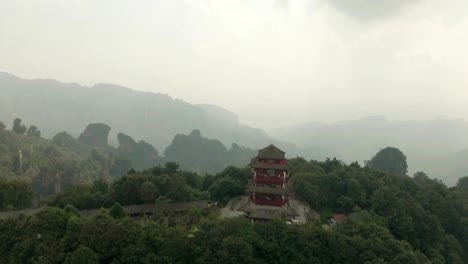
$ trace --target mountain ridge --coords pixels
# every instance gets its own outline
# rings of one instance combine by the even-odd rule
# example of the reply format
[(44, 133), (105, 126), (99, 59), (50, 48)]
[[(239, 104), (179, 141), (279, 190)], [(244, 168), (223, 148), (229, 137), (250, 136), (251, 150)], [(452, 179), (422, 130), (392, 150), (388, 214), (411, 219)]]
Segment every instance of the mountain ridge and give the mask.
[[(74, 97), (73, 100), (66, 100), (73, 105), (73, 101), (83, 100), (83, 106), (93, 106), (95, 110), (104, 110), (101, 108), (110, 107), (109, 104), (125, 103), (125, 100), (133, 100), (135, 104), (131, 105), (126, 105), (128, 111), (135, 111), (143, 114), (143, 118), (153, 110), (167, 110), (168, 109), (149, 109), (152, 104), (165, 104), (170, 107), (169, 112), (174, 111), (178, 111), (183, 113), (175, 113), (174, 116), (181, 117), (191, 114), (199, 121), (186, 130), (174, 128), (170, 136), (163, 140), (152, 140), (152, 144), (156, 145), (159, 149), (163, 149), (169, 145), (173, 136), (178, 133), (188, 133), (195, 129), (201, 128), (208, 136), (212, 137), (209, 130), (212, 130), (208, 122), (209, 114), (206, 114), (206, 108), (177, 99), (172, 98), (171, 96), (158, 93), (140, 91), (118, 85), (105, 83), (98, 83), (92, 86), (83, 86), (76, 83), (65, 83), (50, 79), (22, 79), (8, 73), (0, 72), (0, 83), (4, 100), (0, 100), (7, 106), (7, 100), (16, 105), (25, 97), (37, 96), (40, 100), (47, 101), (52, 107), (51, 100), (57, 103), (55, 109), (65, 106), (59, 102), (67, 99), (60, 98), (60, 99), (47, 100), (37, 93), (40, 91), (44, 94), (51, 93), (60, 93), (60, 96), (70, 95)], [(87, 120), (75, 128), (65, 125), (60, 127), (54, 126), (50, 126), (43, 120), (35, 120), (38, 114), (31, 114), (30, 112), (13, 109), (6, 109), (0, 106), (3, 110), (0, 118), (9, 121), (14, 116), (20, 116), (27, 122), (31, 121), (42, 127), (56, 129), (52, 133), (45, 131), (47, 136), (51, 136), (59, 132), (64, 128), (71, 129), (71, 133), (75, 135), (79, 133), (81, 127), (87, 123), (97, 122), (110, 123), (111, 127), (125, 131), (106, 119), (111, 118), (98, 118), (99, 114), (94, 115), (88, 114)], [(246, 143), (229, 140), (225, 137), (217, 137), (226, 144), (238, 143), (244, 144)], [(83, 98), (84, 94), (89, 95), (95, 100), (94, 105), (88, 105), (92, 103)], [(251, 129), (250, 127), (237, 123), (233, 125), (231, 121), (231, 126), (236, 125), (245, 129)], [(146, 107), (138, 109), (138, 102)], [(138, 135), (140, 138), (149, 139), (143, 135)], [(18, 91), (25, 93), (31, 93), (28, 95), (19, 93)], [(103, 106), (96, 106), (96, 104), (103, 104)], [(264, 131), (262, 136), (267, 137)], [(204, 125), (209, 129), (204, 129)], [(242, 135), (237, 137), (242, 139)], [(166, 120), (157, 120), (161, 122)]]
[(254, 128), (241, 123), (236, 114), (219, 106), (208, 104), (192, 104), (161, 93), (138, 91), (123, 86), (103, 83), (92, 86), (85, 86), (75, 83), (65, 83), (49, 79), (26, 80), (7, 73), (0, 73), (0, 120), (10, 121), (17, 117), (21, 117), (26, 123), (33, 123), (42, 128), (43, 136), (50, 137), (66, 129), (69, 133), (75, 137), (79, 136), (82, 128), (91, 123), (104, 123), (113, 128), (110, 135), (110, 144), (117, 146), (117, 131), (125, 131), (135, 137), (150, 143), (158, 149), (163, 150), (171, 144), (174, 135), (191, 133), (194, 129), (198, 129), (208, 138), (217, 139), (227, 146), (234, 144), (254, 149), (260, 148), (273, 143), (285, 149), (290, 157), (300, 156), (322, 160), (327, 157), (339, 155), (322, 148), (301, 148), (293, 144), (273, 138), (260, 128)]
[[(323, 122), (307, 122), (274, 130), (269, 133), (274, 137), (280, 138), (302, 146), (313, 145), (317, 147), (322, 147), (332, 150), (338, 150), (345, 162), (350, 162), (356, 160), (363, 162), (373, 156), (379, 149), (389, 146), (397, 147), (403, 151), (408, 158), (411, 173), (422, 170), (434, 177), (444, 180), (448, 184), (454, 185), (459, 177), (468, 175), (468, 168), (463, 165), (462, 159), (457, 159), (457, 152), (468, 147), (468, 122), (462, 119), (445, 119), (437, 118), (429, 120), (390, 120), (383, 116), (371, 116), (358, 119), (327, 123)], [(452, 169), (448, 164), (458, 168), (466, 168), (457, 170)]]

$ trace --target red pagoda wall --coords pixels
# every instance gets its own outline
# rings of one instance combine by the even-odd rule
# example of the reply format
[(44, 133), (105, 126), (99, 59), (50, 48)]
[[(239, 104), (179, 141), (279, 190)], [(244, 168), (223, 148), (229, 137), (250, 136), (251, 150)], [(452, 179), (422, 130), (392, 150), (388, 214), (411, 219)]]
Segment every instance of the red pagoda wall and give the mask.
[[(283, 188), (283, 184), (287, 183), (288, 179), (288, 174), (287, 170), (263, 169), (255, 168), (252, 174), (252, 177), (254, 186), (261, 187), (265, 185), (274, 185), (268, 187), (272, 188)], [(255, 204), (261, 205), (280, 206), (285, 206), (288, 202), (288, 195), (261, 194), (263, 193), (252, 193), (250, 196), (250, 200)], [(277, 159), (277, 160), (257, 158), (256, 161), (260, 163), (267, 164), (276, 164), (274, 165), (282, 164), (280, 165), (286, 164), (286, 160), (282, 159)]]

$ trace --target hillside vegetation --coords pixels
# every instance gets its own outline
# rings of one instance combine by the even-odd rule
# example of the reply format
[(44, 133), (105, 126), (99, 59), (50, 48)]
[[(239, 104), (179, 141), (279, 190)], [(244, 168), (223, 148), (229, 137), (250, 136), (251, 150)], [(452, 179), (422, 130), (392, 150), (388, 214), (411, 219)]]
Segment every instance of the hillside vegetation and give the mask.
[(228, 150), (220, 141), (203, 137), (200, 131), (195, 130), (189, 135), (176, 135), (171, 144), (165, 151), (165, 157), (160, 156), (158, 151), (150, 144), (142, 140), (138, 141), (123, 133), (118, 133), (118, 148), (112, 146), (108, 144), (111, 127), (105, 124), (99, 123), (89, 124), (77, 139), (66, 132), (60, 132), (48, 140), (41, 138), (41, 131), (35, 126), (26, 127), (18, 117), (12, 129), (8, 131), (2, 121), (0, 133), (0, 178), (13, 179), (22, 179), (31, 184), (36, 192), (42, 196), (58, 193), (74, 184), (87, 183), (97, 180), (103, 180), (109, 182), (124, 175), (129, 169), (141, 170), (146, 169), (172, 161), (178, 163), (183, 169), (197, 172), (202, 174), (209, 173), (213, 174), (221, 171), (226, 167), (232, 165), (244, 168), (255, 155), (255, 151), (235, 144)]
[(74, 184), (99, 180), (110, 181), (114, 178), (122, 176), (131, 168), (142, 169), (162, 163), (162, 158), (158, 154), (156, 150), (143, 141), (139, 142), (132, 150), (123, 145), (118, 148), (111, 147), (107, 144), (110, 127), (104, 124), (90, 124), (80, 136), (76, 139), (66, 132), (61, 132), (55, 135), (50, 141), (40, 137), (40, 131), (34, 126), (29, 126), (34, 128), (36, 133), (27, 133), (25, 128), (20, 119), (15, 119), (13, 130), (8, 130), (4, 127), (0, 131), (0, 178), (7, 179), (21, 179), (29, 183), (38, 194), (43, 195), (58, 193), (63, 189)]
[[(388, 174), (368, 168), (362, 168), (356, 163), (346, 165), (336, 160), (321, 162), (294, 159), (289, 161), (293, 174), (293, 180), (297, 195), (322, 214), (324, 222), (314, 221), (304, 225), (286, 225), (284, 220), (278, 219), (266, 224), (251, 224), (244, 218), (218, 219), (216, 209), (193, 209), (181, 214), (157, 213), (150, 218), (144, 217), (138, 220), (131, 220), (122, 210), (120, 204), (160, 203), (208, 199), (215, 201), (228, 200), (241, 194), (249, 175), (249, 170), (230, 167), (213, 177), (209, 176), (204, 177), (179, 170), (177, 165), (171, 163), (140, 172), (134, 171), (110, 185), (99, 181), (89, 186), (77, 186), (56, 197), (54, 204), (64, 209), (54, 208), (46, 209), (35, 215), (0, 220), (0, 230), (3, 242), (0, 246), (0, 260), (11, 262), (88, 263), (284, 263), (466, 263), (468, 248), (468, 191), (464, 179), (459, 187), (449, 189), (441, 183), (420, 173), (414, 178)], [(335, 228), (322, 227), (329, 215), (334, 213), (349, 214), (349, 218)], [(95, 208), (101, 206), (110, 208), (109, 213), (103, 210), (93, 217), (80, 217), (76, 208)]]

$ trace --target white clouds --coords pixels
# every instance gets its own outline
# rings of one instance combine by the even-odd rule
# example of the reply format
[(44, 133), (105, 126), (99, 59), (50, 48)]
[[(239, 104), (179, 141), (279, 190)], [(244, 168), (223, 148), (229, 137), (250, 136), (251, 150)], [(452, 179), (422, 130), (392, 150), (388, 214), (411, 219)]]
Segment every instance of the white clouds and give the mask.
[[(436, 0), (415, 1), (410, 5), (392, 5), (390, 16), (372, 6), (365, 10), (357, 10), (347, 5), (335, 8), (323, 0), (259, 1), (215, 0), (167, 1), (69, 1), (45, 0), (40, 1), (5, 1), (0, 3), (0, 47), (1, 69), (26, 77), (46, 77), (89, 84), (97, 82), (111, 82), (135, 88), (165, 93), (196, 103), (211, 103), (226, 107), (240, 114), (241, 119), (251, 124), (269, 127), (303, 121), (307, 119), (348, 118), (360, 115), (385, 114), (394, 118), (428, 118), (436, 116), (465, 117), (468, 113), (461, 105), (468, 103), (467, 83), (468, 55), (468, 19), (462, 10), (467, 10), (468, 4), (465, 0), (453, 0), (449, 6), (446, 1)], [(418, 111), (407, 111), (414, 105), (420, 106)]]

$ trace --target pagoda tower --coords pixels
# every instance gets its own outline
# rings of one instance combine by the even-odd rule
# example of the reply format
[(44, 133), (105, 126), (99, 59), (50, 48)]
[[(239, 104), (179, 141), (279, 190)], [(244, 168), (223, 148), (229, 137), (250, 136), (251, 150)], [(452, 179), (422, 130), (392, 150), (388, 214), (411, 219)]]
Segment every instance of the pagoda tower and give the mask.
[(291, 193), (288, 183), (289, 177), (289, 172), (285, 156), (285, 152), (273, 145), (270, 145), (265, 148), (259, 150), (257, 156), (251, 161), (250, 166), (252, 169), (252, 175), (247, 187), (248, 198), (248, 202), (238, 210), (245, 212), (251, 221), (267, 221), (276, 218), (284, 217), (288, 219), (293, 219), (298, 215), (291, 207), (289, 201), (289, 197)]

